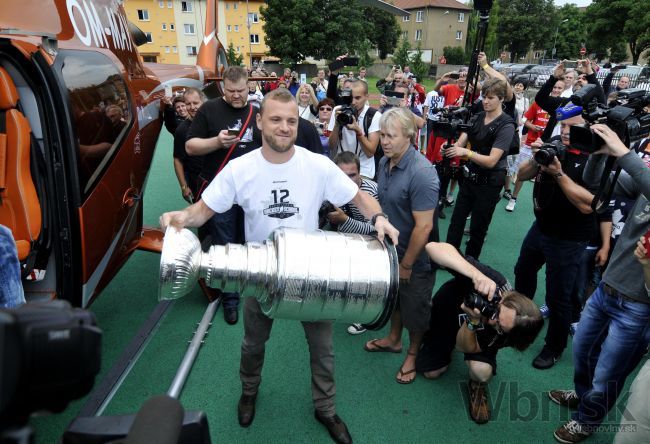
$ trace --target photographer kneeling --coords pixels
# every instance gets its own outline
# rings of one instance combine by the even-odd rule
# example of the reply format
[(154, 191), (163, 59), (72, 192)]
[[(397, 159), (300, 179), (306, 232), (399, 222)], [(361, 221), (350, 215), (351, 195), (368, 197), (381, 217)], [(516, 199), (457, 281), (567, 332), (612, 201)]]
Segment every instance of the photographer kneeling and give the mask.
[(511, 285), (503, 275), (470, 257), (465, 258), (450, 244), (431, 242), (425, 248), (430, 258), (439, 265), (446, 267), (453, 275), (453, 279), (443, 284), (433, 298), (429, 331), (425, 335), (421, 349), (417, 355), (416, 369), (429, 379), (436, 379), (446, 371), (449, 366), (454, 346), (464, 353), (469, 372), (469, 409), (472, 420), (480, 424), (490, 421), (490, 412), (486, 389), (486, 384), (496, 372), (496, 357), (498, 350), (504, 347), (512, 347), (520, 351), (525, 350), (534, 340), (543, 326), (543, 319), (539, 309), (532, 300), (512, 290)]

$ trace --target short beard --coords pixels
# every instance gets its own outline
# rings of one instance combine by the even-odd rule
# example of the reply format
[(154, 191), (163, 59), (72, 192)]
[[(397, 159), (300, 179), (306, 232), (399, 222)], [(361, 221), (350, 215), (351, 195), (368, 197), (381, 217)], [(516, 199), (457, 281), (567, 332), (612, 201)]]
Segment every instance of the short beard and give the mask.
[(271, 134), (267, 136), (263, 132), (262, 136), (265, 143), (266, 142), (272, 150), (278, 153), (284, 153), (290, 150), (294, 145), (295, 141), (295, 137), (290, 140), (287, 144), (283, 145), (279, 143), (275, 136)]

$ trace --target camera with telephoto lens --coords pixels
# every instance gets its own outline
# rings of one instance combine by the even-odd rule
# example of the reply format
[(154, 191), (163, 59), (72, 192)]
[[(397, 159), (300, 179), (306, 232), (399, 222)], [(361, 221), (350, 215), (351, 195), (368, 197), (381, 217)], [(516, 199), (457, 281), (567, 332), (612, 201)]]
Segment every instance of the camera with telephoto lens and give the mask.
[(588, 84), (584, 86), (571, 97), (571, 102), (583, 108), (582, 114), (587, 123), (580, 125), (575, 125), (570, 128), (570, 139), (572, 147), (588, 153), (592, 153), (600, 149), (604, 143), (601, 137), (594, 133), (591, 129), (591, 125), (596, 123), (605, 124), (616, 133), (621, 140), (629, 147), (634, 142), (647, 137), (650, 133), (650, 114), (643, 109), (650, 104), (650, 92), (636, 88), (631, 88), (620, 91), (614, 103), (610, 105), (598, 104), (597, 97), (599, 91), (595, 85)]
[(475, 292), (472, 292), (464, 298), (464, 305), (470, 309), (478, 309), (482, 316), (488, 319), (495, 319), (499, 312), (499, 304), (501, 300), (501, 296), (494, 295), (491, 301)]
[(341, 126), (352, 124), (357, 114), (357, 110), (352, 105), (352, 90), (348, 88), (342, 89), (339, 95), (342, 104), (336, 117), (336, 122)]
[(566, 147), (560, 140), (552, 142), (548, 143), (544, 143), (540, 148), (534, 155), (534, 159), (537, 163), (541, 165), (546, 166), (550, 165), (553, 161), (553, 159), (557, 157), (560, 162), (563, 160), (566, 152)]

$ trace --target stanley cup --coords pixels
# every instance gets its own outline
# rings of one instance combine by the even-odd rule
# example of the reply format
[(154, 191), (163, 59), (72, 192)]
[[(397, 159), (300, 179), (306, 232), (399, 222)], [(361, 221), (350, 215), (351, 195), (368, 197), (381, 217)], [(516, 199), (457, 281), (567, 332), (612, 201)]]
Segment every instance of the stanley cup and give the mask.
[(297, 229), (279, 228), (264, 242), (249, 242), (244, 245), (232, 244), (211, 247), (207, 253), (202, 252), (200, 242), (192, 232), (186, 229), (179, 231), (170, 227), (166, 233), (161, 257), (159, 299), (176, 299), (190, 292), (199, 278), (204, 278), (207, 285), (225, 292), (239, 292), (242, 297), (254, 297), (260, 304), (262, 311), (269, 317), (307, 321), (332, 320), (350, 323), (361, 323), (370, 329), (381, 329), (390, 317), (396, 302), (399, 278), (397, 253), (388, 239), (382, 243), (376, 237), (323, 231), (305, 232)]

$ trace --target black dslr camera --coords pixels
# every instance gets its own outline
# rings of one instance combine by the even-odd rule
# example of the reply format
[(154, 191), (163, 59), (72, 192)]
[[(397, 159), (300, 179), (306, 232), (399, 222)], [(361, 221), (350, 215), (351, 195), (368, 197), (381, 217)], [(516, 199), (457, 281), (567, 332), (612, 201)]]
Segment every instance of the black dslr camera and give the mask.
[(472, 292), (464, 298), (464, 305), (470, 309), (478, 309), (482, 316), (488, 319), (494, 319), (498, 316), (499, 310), (499, 304), (501, 300), (501, 296), (493, 296), (492, 300), (489, 300), (475, 292)]
[(560, 162), (563, 160), (566, 152), (566, 148), (564, 144), (559, 140), (543, 144), (540, 148), (534, 155), (534, 159), (537, 163), (541, 165), (546, 166), (550, 165), (553, 161), (553, 159), (557, 157)]
[(627, 145), (646, 137), (650, 134), (650, 114), (644, 111), (644, 107), (650, 105), (650, 93), (638, 88), (631, 88), (620, 91), (614, 104), (609, 106), (598, 103), (596, 97), (596, 85), (586, 85), (570, 98), (573, 104), (583, 107), (583, 117), (588, 123), (571, 127), (570, 132), (571, 146), (582, 151), (592, 153), (600, 149), (605, 142), (591, 130), (590, 126), (595, 123), (605, 124), (615, 132), (623, 142)]
[(352, 105), (352, 90), (348, 88), (341, 90), (340, 95), (339, 95), (343, 104), (339, 110), (339, 112), (336, 116), (336, 120), (339, 126), (344, 126), (353, 123), (357, 115), (357, 110)]

